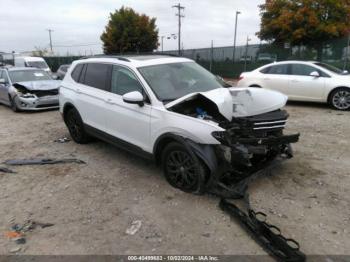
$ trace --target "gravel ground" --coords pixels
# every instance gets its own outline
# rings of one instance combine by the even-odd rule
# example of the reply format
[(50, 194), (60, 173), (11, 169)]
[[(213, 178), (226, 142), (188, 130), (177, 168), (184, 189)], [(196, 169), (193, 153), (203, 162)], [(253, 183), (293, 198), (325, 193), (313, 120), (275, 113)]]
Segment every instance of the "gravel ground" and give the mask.
[[(160, 170), (152, 164), (103, 142), (98, 141), (85, 145), (78, 145), (73, 142), (62, 144), (52, 142), (57, 138), (69, 136), (59, 113), (55, 111), (36, 113), (14, 113), (8, 108), (0, 106), (0, 163), (8, 159), (39, 157), (64, 158), (77, 157), (88, 164), (63, 164), (59, 165), (15, 167), (16, 174), (0, 173), (0, 254), (8, 254), (20, 246), (19, 254), (191, 254), (265, 254), (263, 250), (233, 221), (218, 208), (218, 198), (209, 195), (199, 196), (183, 193), (170, 187), (163, 177)], [(350, 181), (350, 112), (340, 112), (329, 109), (326, 105), (295, 103), (287, 105), (290, 116), (287, 132), (301, 132), (301, 141), (295, 145), (295, 157), (274, 170), (271, 176), (262, 178), (254, 182), (249, 189), (253, 208), (268, 213), (268, 220), (281, 228), (285, 236), (294, 238), (300, 242), (303, 251), (308, 254), (350, 254), (350, 197), (349, 193)], [(28, 219), (55, 225), (47, 228), (38, 228), (26, 234), (27, 244), (17, 245), (3, 235), (13, 223), (22, 223)], [(126, 230), (135, 219), (142, 222), (140, 230), (133, 235), (126, 234)]]

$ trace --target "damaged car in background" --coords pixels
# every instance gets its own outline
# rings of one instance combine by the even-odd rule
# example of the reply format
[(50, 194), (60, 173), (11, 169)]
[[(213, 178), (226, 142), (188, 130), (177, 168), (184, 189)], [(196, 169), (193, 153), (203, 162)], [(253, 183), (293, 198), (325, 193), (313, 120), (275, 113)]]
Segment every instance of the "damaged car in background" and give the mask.
[(58, 89), (61, 81), (55, 80), (46, 72), (44, 70), (32, 68), (4, 67), (0, 69), (0, 102), (11, 107), (14, 112), (23, 111), (34, 111), (58, 108)]
[(164, 56), (148, 56), (112, 57), (105, 56), (78, 60), (73, 63), (60, 87), (60, 111), (74, 141), (78, 143), (88, 143), (89, 137), (94, 136), (135, 153), (153, 159), (161, 165), (167, 181), (173, 186), (187, 192), (196, 193), (213, 192), (221, 195), (229, 190), (227, 185), (238, 182), (267, 167), (276, 159), (292, 157), (291, 143), (298, 142), (299, 134), (285, 135), (284, 131), (289, 114), (283, 109), (287, 100), (286, 96), (275, 91), (252, 88), (233, 88), (225, 85), (216, 77), (193, 61), (183, 58)]

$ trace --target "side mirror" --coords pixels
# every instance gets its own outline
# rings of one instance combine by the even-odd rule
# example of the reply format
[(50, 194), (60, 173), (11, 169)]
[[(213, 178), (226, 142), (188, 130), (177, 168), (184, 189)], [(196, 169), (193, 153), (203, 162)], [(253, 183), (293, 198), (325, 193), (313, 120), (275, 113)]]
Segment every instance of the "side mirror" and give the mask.
[(316, 71), (314, 71), (310, 73), (310, 76), (318, 78), (316, 77), (320, 77), (320, 74)]
[(53, 80), (58, 80), (60, 78), (55, 74), (52, 75)]
[(144, 104), (144, 98), (142, 94), (138, 91), (135, 91), (127, 93), (122, 96), (123, 100), (125, 103), (134, 104), (138, 104), (139, 106), (143, 106)]
[(348, 70), (344, 70), (343, 73), (345, 75), (349, 74)]
[(0, 85), (5, 85), (6, 83), (5, 79), (1, 78), (0, 81)]

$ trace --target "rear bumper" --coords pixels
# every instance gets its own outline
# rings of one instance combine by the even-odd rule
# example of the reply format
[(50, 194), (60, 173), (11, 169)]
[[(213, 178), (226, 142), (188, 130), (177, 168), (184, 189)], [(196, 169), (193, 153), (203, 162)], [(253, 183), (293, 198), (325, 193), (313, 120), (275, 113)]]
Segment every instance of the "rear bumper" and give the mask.
[(52, 96), (36, 97), (26, 98), (18, 96), (15, 97), (14, 100), (18, 108), (19, 109), (23, 111), (37, 111), (51, 109), (55, 109), (59, 108), (59, 104), (58, 95), (57, 95)]

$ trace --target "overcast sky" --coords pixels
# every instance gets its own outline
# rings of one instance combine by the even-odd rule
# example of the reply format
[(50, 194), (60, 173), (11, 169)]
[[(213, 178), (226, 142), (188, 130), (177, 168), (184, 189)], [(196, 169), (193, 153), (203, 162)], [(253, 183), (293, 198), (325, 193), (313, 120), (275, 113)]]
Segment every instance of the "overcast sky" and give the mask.
[[(109, 18), (109, 13), (122, 6), (131, 7), (140, 13), (144, 13), (152, 17), (156, 17), (160, 36), (177, 33), (177, 23), (176, 10), (170, 7), (180, 0), (54, 0), (47, 1), (37, 0), (1, 0), (0, 17), (0, 51), (9, 52), (32, 51), (34, 47), (49, 48), (48, 28), (53, 29), (52, 38), (55, 52), (62, 54), (70, 53), (79, 54), (102, 53), (102, 45), (100, 37)], [(242, 12), (238, 20), (237, 45), (245, 44), (247, 34), (252, 39), (251, 43), (258, 43), (255, 33), (259, 30), (260, 20), (258, 6), (265, 1), (263, 0), (182, 0), (179, 2), (185, 7), (183, 23), (183, 44), (185, 49), (194, 48), (209, 47), (212, 39), (215, 46), (228, 46), (233, 44), (235, 13), (236, 9)], [(164, 40), (164, 50), (172, 50), (177, 48), (177, 40)]]

